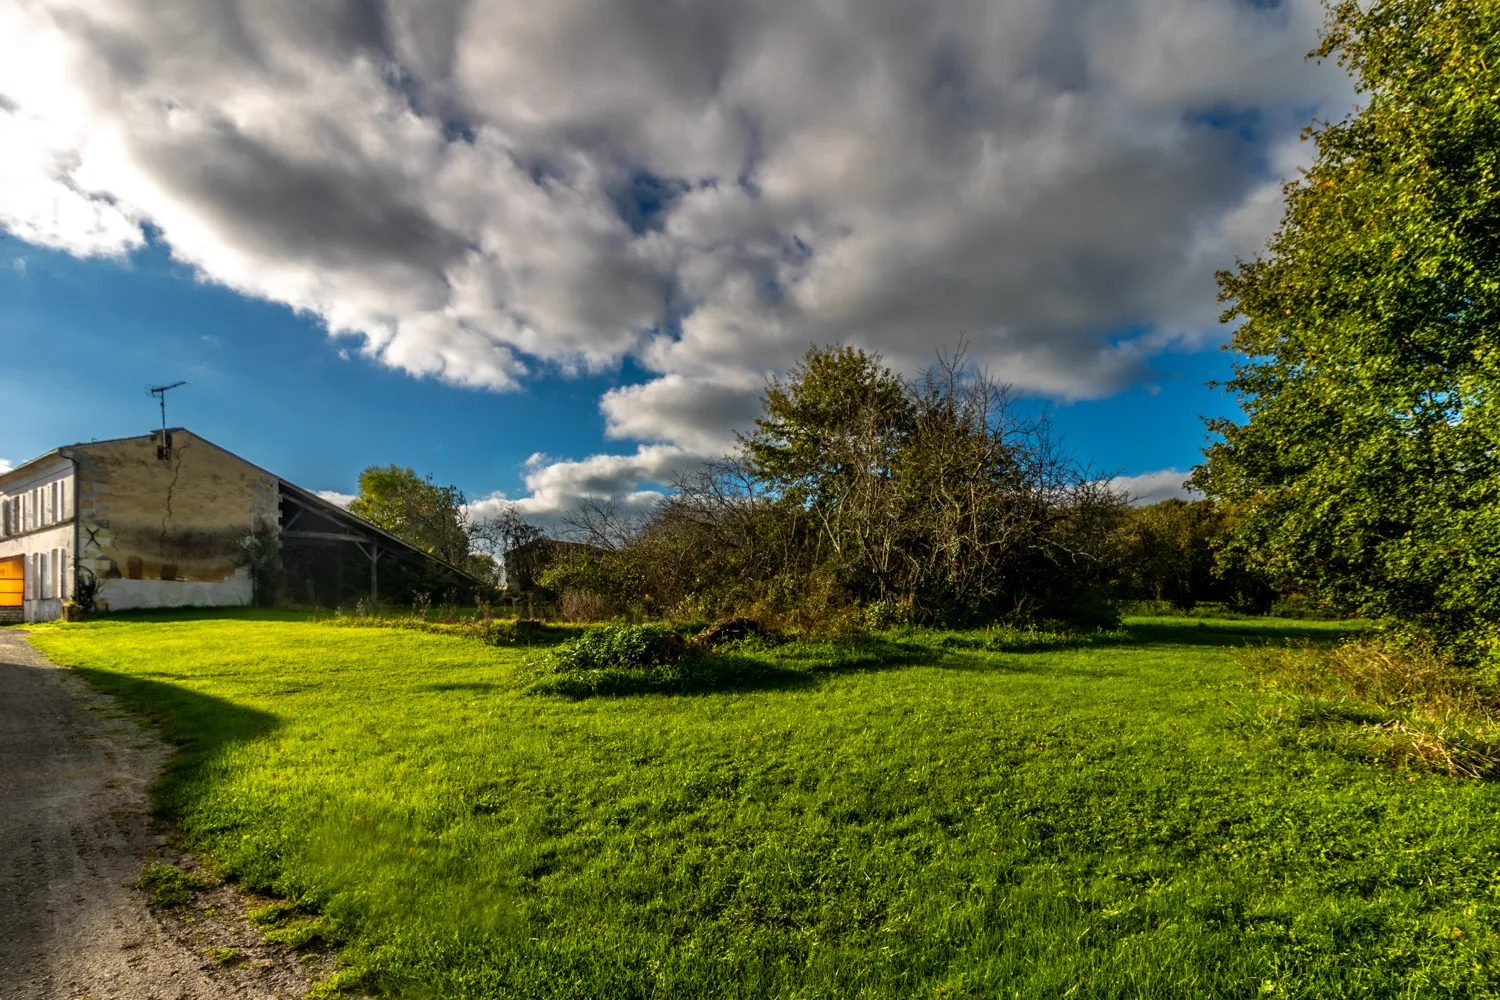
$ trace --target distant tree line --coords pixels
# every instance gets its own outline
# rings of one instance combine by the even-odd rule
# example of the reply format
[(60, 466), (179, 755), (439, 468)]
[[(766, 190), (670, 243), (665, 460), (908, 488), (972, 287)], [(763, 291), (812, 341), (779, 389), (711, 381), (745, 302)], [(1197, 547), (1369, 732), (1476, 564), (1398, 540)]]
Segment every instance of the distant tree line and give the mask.
[(956, 353), (912, 379), (901, 378), (872, 354), (845, 345), (811, 349), (785, 378), (767, 383), (760, 416), (734, 455), (677, 477), (670, 493), (649, 511), (631, 511), (606, 501), (587, 500), (563, 518), (567, 539), (552, 539), (509, 504), (483, 520), (472, 517), (463, 492), (396, 465), (366, 468), (349, 510), (421, 549), (486, 581), (499, 583), (495, 553), (503, 555), (511, 589), (548, 602), (569, 619), (596, 620), (618, 616), (754, 617), (799, 628), (912, 621), (956, 625), (1003, 620), (1060, 620), (1092, 626), (1114, 622), (1122, 601), (1144, 600), (1188, 610), (1208, 601), (1247, 611), (1265, 611), (1276, 594), (1240, 555), (1226, 504), (1177, 500), (1133, 508), (1121, 491), (1062, 452), (1045, 419), (1024, 415), (1009, 390)]
[(734, 456), (677, 478), (669, 495), (651, 512), (633, 516), (608, 503), (586, 503), (568, 519), (574, 537), (585, 543), (542, 576), (543, 585), (595, 615), (625, 612), (713, 617), (741, 614), (798, 625), (844, 619), (960, 624), (1029, 617), (1105, 625), (1117, 618), (1119, 530), (1128, 515), (1124, 494), (1062, 452), (1046, 420), (1023, 414), (1009, 390), (957, 353), (909, 381), (888, 369), (878, 356), (845, 345), (811, 349), (784, 379), (771, 380), (762, 398), (762, 413)]

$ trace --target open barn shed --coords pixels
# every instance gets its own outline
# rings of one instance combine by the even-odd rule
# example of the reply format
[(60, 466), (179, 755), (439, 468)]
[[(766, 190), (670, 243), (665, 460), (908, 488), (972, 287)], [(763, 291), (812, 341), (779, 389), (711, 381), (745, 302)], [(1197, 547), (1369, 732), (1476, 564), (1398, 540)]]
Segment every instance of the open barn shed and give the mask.
[(145, 608), (235, 606), (279, 603), (346, 604), (358, 599), (408, 604), (416, 593), (467, 601), (486, 584), (309, 491), (295, 485), (180, 427), (147, 435), (69, 445), (52, 450), (0, 475), (0, 621), (45, 621), (61, 616), (64, 602), (73, 601), (105, 611)]

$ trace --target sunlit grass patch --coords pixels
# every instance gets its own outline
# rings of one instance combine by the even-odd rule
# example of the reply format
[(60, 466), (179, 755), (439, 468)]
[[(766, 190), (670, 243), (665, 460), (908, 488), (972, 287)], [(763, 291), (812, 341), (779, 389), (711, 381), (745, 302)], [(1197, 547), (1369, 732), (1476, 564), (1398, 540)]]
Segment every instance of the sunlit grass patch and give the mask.
[(190, 902), (193, 892), (210, 887), (212, 883), (201, 877), (168, 864), (154, 864), (146, 867), (136, 886), (147, 892), (153, 905), (165, 908), (182, 908)]
[(461, 635), (292, 621), (151, 621), (47, 630), (36, 643), (151, 720), (183, 748), (158, 790), (159, 806), (227, 879), (287, 901), (256, 918), (291, 943), (339, 942), (343, 983), (402, 997), (995, 997), (1493, 996), (1500, 964), (1497, 785), (1432, 779), (1415, 782), (1328, 747), (1284, 738), (1294, 727), (1246, 724), (1282, 702), (1229, 654), (1272, 636), (1339, 636), (1337, 624), (1147, 619), (1129, 621), (1122, 636), (1031, 651), (943, 641), (982, 633), (887, 632), (836, 642), (741, 640), (692, 659), (713, 669), (690, 682), (650, 683), (651, 670), (603, 668), (593, 690), (541, 690), (543, 649), (490, 645)]

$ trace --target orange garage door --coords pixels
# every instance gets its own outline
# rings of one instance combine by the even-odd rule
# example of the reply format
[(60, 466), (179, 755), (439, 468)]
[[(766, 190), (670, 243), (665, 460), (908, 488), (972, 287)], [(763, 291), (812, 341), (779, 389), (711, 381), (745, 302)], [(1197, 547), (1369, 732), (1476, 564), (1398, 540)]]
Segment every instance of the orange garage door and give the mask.
[(7, 559), (0, 559), (0, 607), (20, 607), (23, 601), (23, 585), (24, 557), (14, 557)]

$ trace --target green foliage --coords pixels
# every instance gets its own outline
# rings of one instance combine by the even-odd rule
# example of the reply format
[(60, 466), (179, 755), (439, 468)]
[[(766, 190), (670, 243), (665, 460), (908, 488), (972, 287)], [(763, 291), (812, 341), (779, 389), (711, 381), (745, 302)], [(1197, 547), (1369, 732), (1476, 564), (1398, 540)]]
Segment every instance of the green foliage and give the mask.
[(1191, 610), (1199, 601), (1215, 599), (1214, 560), (1213, 545), (1221, 529), (1215, 505), (1207, 501), (1189, 502), (1178, 499), (1171, 499), (1155, 504), (1131, 509), (1122, 518), (1117, 537), (1121, 550), (1121, 583), (1129, 597), (1157, 601), (1165, 601), (1182, 610)]
[(374, 995), (464, 998), (663, 997), (1061, 998), (1492, 997), (1499, 963), (1500, 784), (1397, 772), (1254, 723), (1274, 700), (1229, 655), (1250, 640), (1337, 635), (1344, 626), (1270, 621), (1132, 620), (1121, 640), (1031, 652), (942, 645), (941, 634), (899, 631), (851, 643), (790, 642), (737, 654), (745, 670), (724, 687), (582, 699), (528, 696), (528, 652), (422, 631), (336, 627), (269, 616), (215, 621), (180, 615), (103, 620), (34, 632), (33, 640), (133, 711), (147, 714), (180, 749), (156, 790), (159, 805), (187, 839), (242, 885), (299, 901), (286, 923), (322, 916), (342, 946), (340, 979)]
[(465, 495), (455, 486), (437, 486), (428, 478), (421, 478), (412, 468), (393, 465), (367, 467), (359, 476), (359, 493), (348, 506), (350, 512), (378, 526), (410, 544), (456, 567), (468, 569), (470, 550)]
[[(285, 574), (282, 559), (280, 531), (274, 520), (257, 516), (252, 523), (251, 533), (241, 540), (240, 546), (244, 563), (250, 570), (255, 605), (262, 607), (268, 607), (274, 604), (285, 583)], [(94, 597), (90, 593), (90, 603)]]
[(1281, 727), (1285, 735), (1360, 759), (1374, 760), (1402, 771), (1489, 780), (1500, 778), (1500, 728), (1495, 724), (1500, 695), (1495, 676), (1477, 677), (1470, 671), (1461, 671), (1427, 645), (1397, 642), (1388, 637), (1360, 637), (1333, 648), (1299, 643), (1248, 649), (1238, 656), (1269, 687), (1284, 697), (1262, 713), (1264, 721)]
[(1500, 636), (1500, 419), (1496, 390), (1500, 382), (1500, 101), (1500, 5), (1378, 0), (1370, 4), (1340, 3), (1332, 10), (1319, 56), (1336, 55), (1356, 79), (1364, 108), (1344, 120), (1308, 130), (1317, 150), (1313, 165), (1286, 188), (1286, 213), (1266, 255), (1219, 276), (1226, 320), (1239, 320), (1231, 345), (1241, 356), (1228, 387), (1238, 395), (1249, 420), (1210, 422), (1223, 441), (1210, 448), (1194, 480), (1202, 491), (1235, 505), (1235, 549), (1268, 577), (1368, 615), (1394, 617), (1467, 659), (1483, 657)]
[(824, 517), (869, 474), (890, 476), (899, 459), (899, 450), (914, 426), (915, 408), (904, 383), (882, 363), (880, 356), (847, 346), (810, 348), (785, 379), (771, 379), (762, 398), (763, 415), (755, 420), (755, 432), (743, 440), (747, 464), (785, 502), (798, 507), (809, 507)]
[(201, 877), (167, 864), (153, 864), (146, 868), (136, 886), (149, 894), (152, 904), (165, 908), (182, 908), (190, 902), (193, 892), (210, 887), (211, 883)]
[(553, 660), (558, 670), (596, 670), (610, 668), (649, 668), (675, 664), (688, 650), (687, 643), (669, 626), (658, 621), (640, 624), (616, 624), (593, 627), (553, 650)]
[(596, 548), (555, 568), (543, 578), (552, 589), (601, 595), (598, 608), (618, 613), (668, 613), (683, 617), (743, 615), (801, 634), (838, 635), (874, 624), (907, 621), (956, 624), (1016, 617), (1107, 616), (1110, 531), (1122, 498), (1059, 451), (1045, 422), (1021, 418), (1006, 389), (956, 354), (909, 383), (888, 370), (878, 356), (848, 347), (812, 348), (786, 378), (768, 383), (761, 416), (737, 458), (685, 477), (650, 516), (634, 524), (601, 511), (585, 512), (582, 526)]
[(1214, 502), (1173, 499), (1127, 510), (1119, 520), (1115, 533), (1116, 582), (1122, 598), (1168, 604), (1180, 611), (1190, 611), (1201, 602), (1222, 604), (1241, 612), (1266, 613), (1277, 596), (1269, 581), (1244, 559), (1234, 543), (1235, 518), (1230, 507)]

